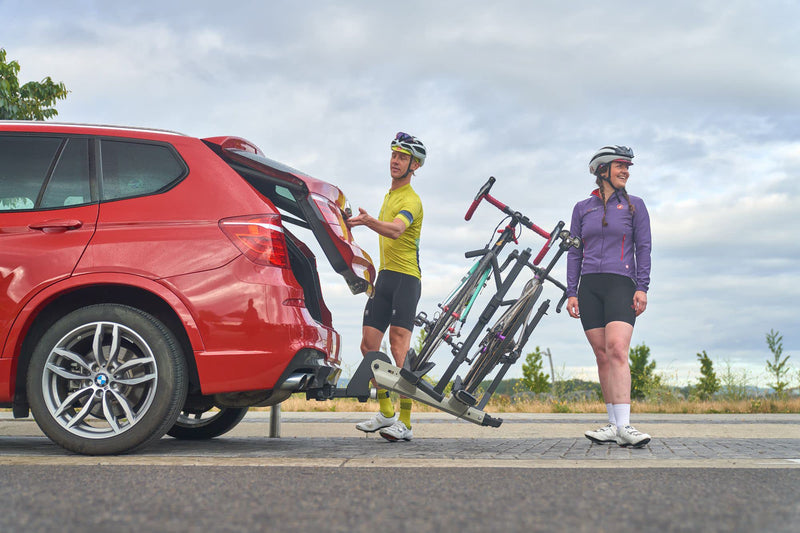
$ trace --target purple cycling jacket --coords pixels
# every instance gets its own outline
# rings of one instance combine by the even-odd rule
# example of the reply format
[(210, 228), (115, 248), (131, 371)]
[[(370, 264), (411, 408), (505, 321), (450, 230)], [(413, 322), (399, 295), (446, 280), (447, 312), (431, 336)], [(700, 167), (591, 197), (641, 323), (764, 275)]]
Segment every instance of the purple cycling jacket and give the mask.
[(597, 188), (591, 193), (590, 197), (577, 203), (573, 209), (570, 232), (581, 239), (583, 244), (582, 249), (569, 248), (567, 264), (567, 297), (577, 296), (578, 283), (581, 275), (595, 273), (607, 273), (624, 275), (633, 279), (637, 290), (647, 292), (650, 280), (651, 258), (651, 232), (649, 214), (642, 199), (629, 194), (630, 201), (636, 211), (631, 214), (624, 196), (616, 190), (608, 200), (606, 212), (607, 226), (602, 227), (603, 209), (603, 201)]

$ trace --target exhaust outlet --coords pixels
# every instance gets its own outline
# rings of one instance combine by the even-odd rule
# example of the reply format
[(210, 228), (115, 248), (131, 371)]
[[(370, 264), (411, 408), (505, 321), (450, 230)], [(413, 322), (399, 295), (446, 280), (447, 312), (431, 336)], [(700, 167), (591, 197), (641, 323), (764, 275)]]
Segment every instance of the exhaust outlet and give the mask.
[(296, 373), (291, 375), (279, 386), (280, 390), (294, 392), (301, 390), (313, 379), (313, 375), (308, 373)]

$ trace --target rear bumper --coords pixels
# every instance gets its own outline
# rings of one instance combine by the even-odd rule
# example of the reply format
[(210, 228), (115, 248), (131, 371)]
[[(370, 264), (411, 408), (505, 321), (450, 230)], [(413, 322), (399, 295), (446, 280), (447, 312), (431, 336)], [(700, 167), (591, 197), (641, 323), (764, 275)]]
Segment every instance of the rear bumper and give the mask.
[(337, 357), (332, 359), (330, 355), (335, 349), (338, 356), (339, 334), (332, 330), (327, 330), (325, 339), (320, 338), (318, 343), (304, 346), (294, 353), (258, 351), (246, 352), (195, 352), (195, 358), (202, 394), (208, 394), (273, 389), (278, 387), (293, 374), (302, 373), (310, 374), (313, 379), (309, 379), (305, 384), (318, 383), (330, 383), (335, 385), (338, 380), (340, 369)]
[(202, 344), (193, 346), (201, 394), (209, 394), (274, 389), (286, 376), (286, 372), (292, 365), (314, 369), (311, 373), (318, 374), (318, 368), (338, 369), (340, 364), (340, 336), (335, 330), (316, 321), (305, 307), (303, 291), (288, 269), (258, 266), (243, 257), (215, 271), (189, 274), (164, 280), (177, 294), (185, 295), (187, 305), (197, 322)]

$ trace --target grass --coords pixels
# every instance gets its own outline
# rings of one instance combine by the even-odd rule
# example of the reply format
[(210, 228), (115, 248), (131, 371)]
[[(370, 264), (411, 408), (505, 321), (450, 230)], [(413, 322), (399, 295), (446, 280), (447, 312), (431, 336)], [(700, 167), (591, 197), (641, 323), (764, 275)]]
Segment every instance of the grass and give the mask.
[[(702, 401), (698, 400), (642, 401), (633, 401), (631, 408), (633, 413), (690, 414), (744, 414), (767, 413), (800, 413), (800, 397), (778, 398), (759, 397), (739, 400), (714, 400)], [(512, 401), (509, 396), (495, 395), (486, 408), (487, 413), (606, 413), (605, 404), (599, 401), (570, 401), (530, 400)], [(281, 404), (282, 411), (351, 412), (371, 412), (377, 409), (377, 401), (359, 402), (355, 399), (337, 399), (321, 402), (305, 400), (304, 395), (297, 394)], [(416, 401), (413, 409), (418, 412), (436, 412), (436, 409)]]

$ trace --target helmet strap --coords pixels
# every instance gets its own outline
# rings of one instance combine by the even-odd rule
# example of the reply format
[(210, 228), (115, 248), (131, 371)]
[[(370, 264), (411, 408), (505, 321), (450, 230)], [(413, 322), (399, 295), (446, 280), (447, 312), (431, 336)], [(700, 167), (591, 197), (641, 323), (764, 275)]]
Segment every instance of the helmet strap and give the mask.
[(611, 187), (614, 191), (618, 191), (621, 190), (614, 186), (610, 179), (610, 172), (611, 164), (609, 163), (605, 165), (607, 166), (607, 167), (605, 172), (600, 174), (599, 176), (601, 180), (606, 181)]
[(408, 167), (405, 173), (399, 178), (396, 179), (401, 180), (402, 180), (406, 178), (412, 171), (411, 170), (411, 166), (414, 161), (414, 157), (412, 156), (409, 161)]

